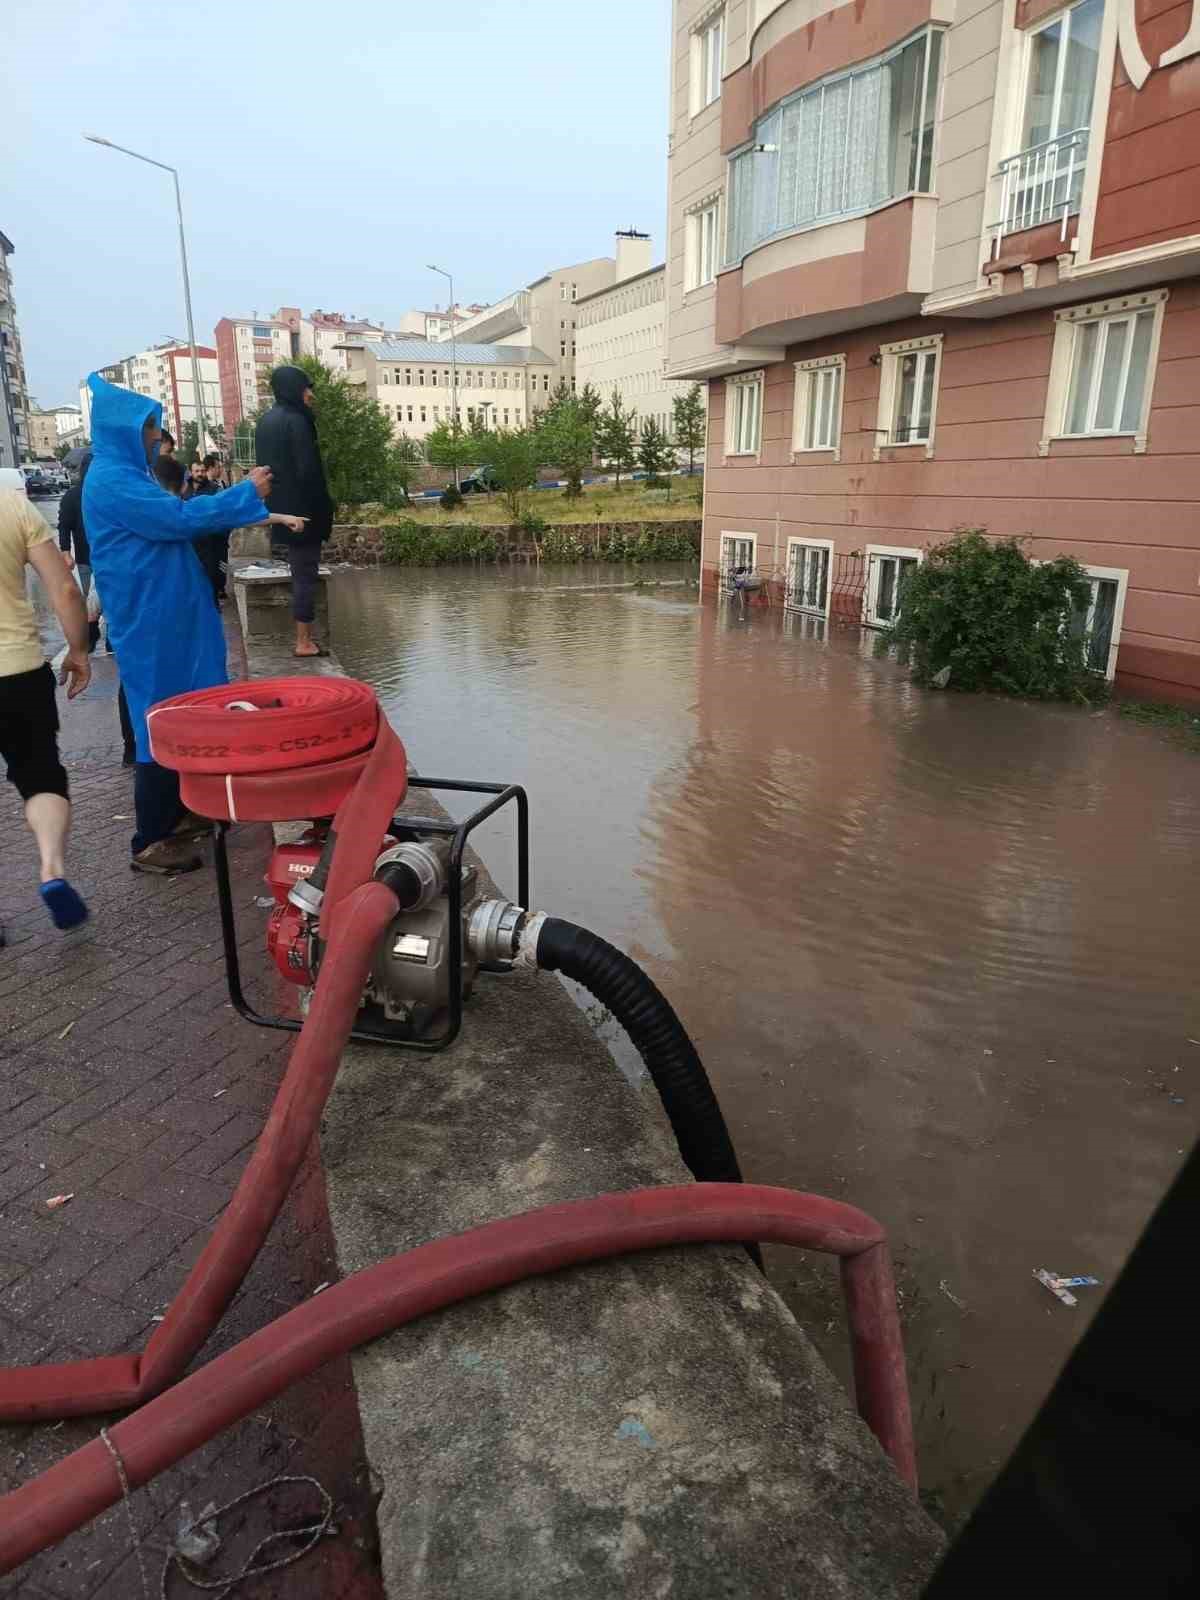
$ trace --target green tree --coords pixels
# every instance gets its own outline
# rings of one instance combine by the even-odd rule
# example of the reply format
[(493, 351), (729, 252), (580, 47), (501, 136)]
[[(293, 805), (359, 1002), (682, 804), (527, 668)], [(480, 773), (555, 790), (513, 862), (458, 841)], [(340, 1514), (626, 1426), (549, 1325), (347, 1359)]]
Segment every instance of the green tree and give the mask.
[(212, 440), (214, 449), (224, 457), (227, 447), (226, 433), (223, 422), (209, 420), (207, 431)]
[(590, 419), (593, 425), (597, 425), (603, 404), (602, 399), (599, 393), (592, 384), (588, 382), (578, 396), (578, 403), (586, 416)]
[(497, 487), (503, 497), (512, 524), (518, 523), (524, 510), (526, 494), (537, 483), (538, 469), (542, 462), (543, 443), (539, 429), (532, 426), (511, 430), (497, 430), (486, 436), (486, 459), (494, 473)]
[(463, 469), (484, 462), (488, 435), (466, 430), (457, 416), (437, 425), (426, 437), (425, 448), (427, 458), (432, 465), (453, 472), (457, 478)]
[(676, 396), (673, 401), (673, 429), (677, 448), (688, 451), (689, 475), (694, 471), (696, 453), (705, 451), (707, 414), (703, 395), (699, 384), (694, 384), (686, 394)]
[(180, 459), (188, 466), (199, 457), (199, 429), (197, 421), (188, 421), (183, 424), (179, 448)]
[(566, 499), (578, 498), (582, 492), (582, 473), (593, 465), (596, 442), (596, 421), (582, 400), (568, 393), (561, 396), (555, 394), (550, 410), (539, 420), (545, 462), (559, 468), (566, 476)]
[(1090, 591), (1084, 571), (1073, 557), (1033, 563), (1016, 539), (990, 540), (979, 530), (965, 530), (929, 551), (924, 561), (907, 572), (900, 586), (898, 618), (875, 646), (880, 654), (894, 644), (912, 664), (918, 681), (962, 690), (1009, 693), (1045, 699), (1095, 700), (1106, 693), (1105, 679), (1087, 669), (1087, 639), (1081, 624)]
[(57, 446), (53, 453), (56, 459), (61, 462), (64, 461), (71, 447), (64, 443)]
[(618, 489), (622, 474), (631, 471), (636, 462), (637, 412), (624, 407), (618, 390), (614, 389), (608, 405), (599, 414), (596, 444), (597, 452), (612, 468)]
[(637, 446), (637, 464), (646, 474), (651, 486), (660, 487), (664, 476), (669, 490), (670, 486), (670, 475), (675, 459), (674, 449), (655, 417), (651, 416), (644, 422)]
[(380, 498), (383, 504), (392, 510), (408, 504), (412, 482), (422, 458), (421, 446), (404, 433), (390, 447), (388, 458), (385, 487)]
[(319, 446), (332, 499), (337, 506), (383, 501), (388, 491), (394, 441), (392, 420), (361, 386), (350, 384), (343, 373), (332, 371), (312, 356), (301, 356), (284, 364), (302, 368), (310, 378)]

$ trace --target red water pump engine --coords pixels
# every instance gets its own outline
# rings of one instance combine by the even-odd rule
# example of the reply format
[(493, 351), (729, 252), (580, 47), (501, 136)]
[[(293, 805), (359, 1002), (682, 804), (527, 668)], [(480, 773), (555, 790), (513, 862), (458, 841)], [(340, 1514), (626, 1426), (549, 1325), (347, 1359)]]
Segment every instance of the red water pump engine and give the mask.
[(316, 981), (316, 953), (310, 915), (288, 899), (296, 884), (310, 877), (316, 869), (324, 849), (324, 840), (317, 828), (312, 826), (296, 842), (278, 845), (271, 856), (265, 878), (275, 902), (267, 927), (267, 950), (274, 964), (285, 980), (303, 987), (311, 987)]

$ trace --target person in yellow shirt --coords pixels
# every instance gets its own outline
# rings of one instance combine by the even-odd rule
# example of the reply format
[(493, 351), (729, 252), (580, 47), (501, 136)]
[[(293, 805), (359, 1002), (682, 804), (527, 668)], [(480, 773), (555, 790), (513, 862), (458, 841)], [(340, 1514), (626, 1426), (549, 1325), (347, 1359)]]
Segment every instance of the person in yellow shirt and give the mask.
[(68, 699), (76, 697), (90, 682), (88, 626), (84, 599), (48, 525), (24, 495), (0, 487), (0, 758), (23, 800), (26, 819), (39, 849), (41, 873), (40, 895), (57, 927), (66, 930), (87, 920), (87, 906), (65, 877), (65, 854), (71, 814), (67, 778), (57, 748), (58, 719), (54, 679), (40, 641), (35, 615), (26, 592), (26, 569), (31, 566), (41, 580), (68, 643), (59, 682), (67, 684)]

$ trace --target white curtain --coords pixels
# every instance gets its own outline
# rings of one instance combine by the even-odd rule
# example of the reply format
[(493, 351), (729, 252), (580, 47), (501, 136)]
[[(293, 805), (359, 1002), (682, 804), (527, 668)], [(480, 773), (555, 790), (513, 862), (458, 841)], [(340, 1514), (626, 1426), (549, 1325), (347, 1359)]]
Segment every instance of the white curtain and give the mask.
[(822, 216), (839, 213), (843, 208), (843, 194), (845, 184), (850, 107), (850, 79), (844, 79), (824, 89), (822, 118), (819, 189), (816, 214)]
[(794, 226), (799, 219), (797, 209), (797, 189), (801, 163), (801, 140), (804, 100), (795, 100), (783, 109), (780, 163), (780, 194), (778, 223), (780, 227)]
[(885, 74), (881, 67), (855, 76), (849, 111), (847, 144), (848, 148), (845, 194), (845, 210), (855, 210), (874, 204), (878, 197), (878, 152), (881, 133), (886, 124), (881, 123), (882, 86)]
[(823, 90), (819, 90), (805, 96), (800, 103), (800, 128), (798, 136), (798, 166), (796, 188), (796, 220), (799, 225), (809, 222), (816, 216), (819, 181), (821, 138), (821, 117)]
[(757, 242), (772, 235), (778, 226), (780, 153), (778, 148), (781, 136), (781, 113), (778, 109), (757, 124), (756, 142), (776, 146), (775, 150), (751, 155), (754, 189), (753, 240)]

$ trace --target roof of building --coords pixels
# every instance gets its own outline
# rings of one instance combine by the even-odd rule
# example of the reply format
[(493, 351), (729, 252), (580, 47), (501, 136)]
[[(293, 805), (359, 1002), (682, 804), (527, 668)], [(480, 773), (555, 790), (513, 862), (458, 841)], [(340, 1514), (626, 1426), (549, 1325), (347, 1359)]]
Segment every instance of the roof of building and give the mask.
[(617, 281), (587, 295), (579, 296), (575, 304), (581, 305), (624, 289), (630, 285), (665, 271), (665, 262), (638, 273)]
[[(552, 359), (533, 347), (459, 342), (454, 348), (456, 361), (461, 364), (480, 366), (553, 365)], [(367, 342), (356, 348), (365, 348), (378, 359), (388, 361), (425, 361), (437, 364), (450, 362), (452, 345), (449, 341), (437, 343), (414, 338), (410, 339)]]

